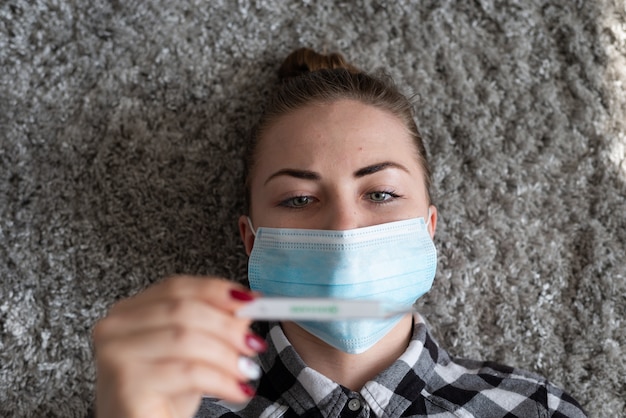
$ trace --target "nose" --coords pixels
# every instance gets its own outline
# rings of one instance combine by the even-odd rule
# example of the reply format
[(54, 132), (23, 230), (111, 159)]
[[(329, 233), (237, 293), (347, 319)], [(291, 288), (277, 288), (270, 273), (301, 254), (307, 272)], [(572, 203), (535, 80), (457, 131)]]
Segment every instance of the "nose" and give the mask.
[(331, 230), (347, 230), (354, 229), (359, 227), (359, 216), (358, 205), (345, 198), (335, 198), (326, 206), (325, 223), (324, 229)]

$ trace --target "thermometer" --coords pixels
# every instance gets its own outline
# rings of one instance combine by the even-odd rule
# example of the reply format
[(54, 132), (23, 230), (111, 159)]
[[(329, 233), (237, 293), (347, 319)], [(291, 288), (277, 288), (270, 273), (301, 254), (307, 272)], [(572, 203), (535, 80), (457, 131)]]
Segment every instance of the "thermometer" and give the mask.
[(325, 298), (300, 298), (278, 297), (262, 297), (250, 302), (236, 312), (236, 316), (249, 318), (255, 320), (298, 320), (325, 321), (359, 319), (382, 319), (401, 314), (407, 313), (412, 309), (396, 310), (390, 309), (380, 301), (374, 300), (360, 300)]

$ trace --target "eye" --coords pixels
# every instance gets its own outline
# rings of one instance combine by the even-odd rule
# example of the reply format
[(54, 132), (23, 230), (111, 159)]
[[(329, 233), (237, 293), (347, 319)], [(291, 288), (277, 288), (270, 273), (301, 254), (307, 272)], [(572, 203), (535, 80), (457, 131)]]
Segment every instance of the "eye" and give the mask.
[(279, 205), (290, 208), (301, 208), (307, 206), (313, 202), (313, 198), (309, 196), (294, 196), (296, 197), (289, 198), (279, 203)]
[(373, 191), (375, 192), (368, 193), (367, 196), (368, 197), (370, 201), (377, 203), (383, 203), (394, 199), (400, 196), (390, 191)]

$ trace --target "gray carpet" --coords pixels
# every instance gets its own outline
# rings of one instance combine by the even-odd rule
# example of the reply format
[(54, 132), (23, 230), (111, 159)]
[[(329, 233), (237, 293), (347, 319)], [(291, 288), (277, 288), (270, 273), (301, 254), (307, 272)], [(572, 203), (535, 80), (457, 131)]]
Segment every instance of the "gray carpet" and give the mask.
[(267, 95), (273, 89), (277, 67), (290, 50), (302, 46), (343, 53), (364, 70), (386, 69), (415, 101), (418, 123), (426, 137), (434, 172), (434, 195), (440, 214), (436, 242), (440, 258), (434, 290), (419, 303), (441, 343), (456, 355), (503, 362), (543, 374), (575, 396), (594, 417), (626, 416), (626, 7), (623, 0), (573, 1), (375, 1), (331, 2), (262, 0), (252, 1), (133, 0), (53, 1), (3, 0), (0, 13), (0, 417), (83, 417), (93, 404), (94, 377), (90, 329), (112, 303), (174, 273), (214, 274), (245, 281), (246, 261), (235, 222), (242, 209), (242, 150)]

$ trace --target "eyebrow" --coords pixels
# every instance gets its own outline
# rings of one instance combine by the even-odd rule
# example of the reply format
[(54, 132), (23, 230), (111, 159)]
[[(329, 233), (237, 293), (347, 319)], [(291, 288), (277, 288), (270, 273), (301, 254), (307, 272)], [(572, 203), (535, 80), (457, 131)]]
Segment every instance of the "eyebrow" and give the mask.
[(364, 167), (358, 170), (354, 173), (354, 177), (359, 178), (376, 173), (383, 170), (390, 168), (400, 169), (410, 174), (409, 170), (404, 166), (398, 163), (387, 161), (388, 162), (383, 162)]
[(322, 177), (317, 173), (312, 171), (296, 169), (285, 168), (277, 171), (270, 176), (265, 182), (266, 184), (271, 180), (277, 177), (282, 176), (287, 176), (302, 179), (308, 180), (319, 181)]
[[(316, 181), (322, 180), (319, 173), (313, 171), (297, 169), (286, 168), (277, 171), (267, 178), (264, 184), (266, 184), (271, 180), (277, 177), (284, 176), (307, 180)], [(385, 162), (378, 163), (361, 168), (354, 172), (354, 177), (359, 178), (376, 173), (389, 168), (393, 168), (402, 170), (410, 174), (409, 170), (401, 164), (387, 161)]]

